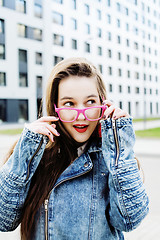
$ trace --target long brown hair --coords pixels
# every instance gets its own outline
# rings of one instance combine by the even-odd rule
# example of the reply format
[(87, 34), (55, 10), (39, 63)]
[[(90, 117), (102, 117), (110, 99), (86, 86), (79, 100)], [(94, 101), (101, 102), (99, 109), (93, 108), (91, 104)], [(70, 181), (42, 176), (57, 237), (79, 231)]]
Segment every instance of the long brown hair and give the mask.
[[(22, 211), (21, 234), (21, 238), (25, 240), (31, 239), (31, 233), (34, 232), (36, 221), (35, 217), (36, 213), (43, 203), (45, 199), (49, 193), (52, 189), (55, 182), (59, 176), (76, 157), (76, 149), (77, 147), (75, 141), (71, 137), (65, 130), (62, 123), (59, 120), (56, 124), (56, 130), (60, 133), (60, 137), (55, 137), (54, 143), (50, 142), (47, 145), (45, 151), (37, 169), (32, 179), (29, 191)], [(45, 106), (46, 104), (47, 115), (52, 116), (56, 116), (54, 108), (54, 104), (57, 104), (58, 94), (58, 87), (61, 80), (69, 77), (70, 76), (76, 76), (95, 77), (97, 81), (97, 88), (101, 102), (106, 98), (106, 90), (100, 72), (89, 62), (83, 58), (71, 58), (62, 61), (54, 67), (50, 75), (47, 86), (46, 93), (46, 99)], [(63, 151), (60, 150), (63, 145)]]

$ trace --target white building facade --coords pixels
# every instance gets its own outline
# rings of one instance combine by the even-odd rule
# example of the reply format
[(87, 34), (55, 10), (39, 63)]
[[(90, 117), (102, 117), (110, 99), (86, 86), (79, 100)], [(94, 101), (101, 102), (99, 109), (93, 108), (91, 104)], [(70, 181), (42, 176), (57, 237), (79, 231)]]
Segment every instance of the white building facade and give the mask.
[(19, 0), (0, 0), (0, 122), (13, 122), (32, 121), (36, 119), (38, 110), (47, 79), (54, 65), (62, 59), (69, 57), (75, 56), (85, 57), (94, 63), (101, 71), (105, 81), (108, 94), (108, 98), (115, 102), (115, 104), (129, 112), (135, 118), (160, 117), (160, 5), (160, 0), (96, 0), (35, 0), (31, 1)]

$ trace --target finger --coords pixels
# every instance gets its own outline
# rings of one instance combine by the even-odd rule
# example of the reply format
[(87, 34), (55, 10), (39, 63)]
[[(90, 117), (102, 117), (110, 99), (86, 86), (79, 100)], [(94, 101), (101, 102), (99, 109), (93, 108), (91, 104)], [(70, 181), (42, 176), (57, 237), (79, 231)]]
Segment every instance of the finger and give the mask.
[(60, 136), (60, 135), (57, 130), (53, 127), (51, 125), (47, 124), (46, 127), (49, 131), (50, 132), (54, 135), (56, 136)]
[(54, 142), (53, 135), (47, 127), (42, 125), (35, 125), (37, 126), (33, 126), (31, 130), (35, 132), (36, 133), (37, 133), (47, 136), (50, 140), (50, 141)]
[(130, 117), (130, 115), (125, 111), (120, 109), (118, 110), (115, 112), (114, 113), (114, 114), (113, 118), (116, 119), (123, 117)]
[(112, 118), (114, 118), (115, 119), (120, 112), (121, 114), (122, 110), (120, 108), (116, 107), (113, 113)]
[(116, 106), (112, 105), (106, 109), (104, 115), (105, 115), (105, 119), (108, 118), (109, 115), (112, 115), (113, 111), (114, 113), (115, 107)]
[(54, 121), (52, 122), (57, 121), (60, 119), (58, 117), (52, 116), (44, 116), (40, 118), (36, 121), (43, 122), (51, 122)]
[(111, 101), (109, 100), (105, 100), (104, 99), (103, 104), (108, 106), (109, 107), (110, 106), (115, 104)]

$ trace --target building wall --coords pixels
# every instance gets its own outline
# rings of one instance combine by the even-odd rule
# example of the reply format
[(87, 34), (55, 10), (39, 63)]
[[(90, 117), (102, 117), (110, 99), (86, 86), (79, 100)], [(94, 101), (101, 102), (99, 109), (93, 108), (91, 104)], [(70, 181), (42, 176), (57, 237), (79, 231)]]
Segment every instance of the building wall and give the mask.
[[(25, 5), (25, 9), (24, 13), (20, 12), (19, 3), (21, 1), (15, 0), (8, 6), (0, 6), (0, 19), (4, 20), (4, 34), (0, 33), (0, 44), (5, 43), (5, 59), (0, 59), (0, 72), (6, 72), (6, 86), (2, 86), (0, 79), (0, 105), (6, 100), (6, 108), (11, 99), (15, 100), (11, 107), (15, 109), (16, 118), (14, 115), (6, 117), (6, 121), (23, 121), (23, 114), (22, 114), (28, 103), (28, 114), (25, 115), (26, 120), (32, 121), (37, 118), (37, 97), (39, 100), (41, 93), (40, 88), (42, 83), (42, 91), (45, 95), (45, 85), (51, 70), (55, 63), (61, 59), (73, 56), (78, 56), (85, 57), (92, 61), (96, 66), (101, 68), (107, 89), (109, 99), (113, 100), (115, 104), (130, 112), (131, 115), (136, 118), (142, 117), (156, 117), (160, 116), (160, 74), (159, 70), (160, 48), (160, 0), (147, 1), (123, 0), (116, 1), (102, 0), (101, 1), (95, 0), (84, 0), (80, 1), (70, 0), (46, 0), (24, 1)], [(19, 65), (19, 49), (27, 50), (27, 62), (26, 67), (27, 71), (23, 69), (23, 64)], [(22, 75), (27, 73), (27, 86), (23, 86), (19, 86), (19, 72), (22, 71)], [(36, 52), (42, 54), (42, 64), (36, 64)], [(43, 40), (37, 40), (34, 34), (35, 29), (43, 31), (38, 36)], [(26, 26), (26, 35), (23, 36), (24, 32), (19, 30), (21, 25), (22, 29)], [(73, 21), (77, 20), (77, 29), (74, 29)], [(16, 100), (24, 100), (24, 107)], [(90, 53), (85, 50), (85, 43), (90, 49)], [(1, 114), (1, 106), (0, 109), (0, 119), (2, 119)], [(22, 85), (24, 81), (22, 77)]]

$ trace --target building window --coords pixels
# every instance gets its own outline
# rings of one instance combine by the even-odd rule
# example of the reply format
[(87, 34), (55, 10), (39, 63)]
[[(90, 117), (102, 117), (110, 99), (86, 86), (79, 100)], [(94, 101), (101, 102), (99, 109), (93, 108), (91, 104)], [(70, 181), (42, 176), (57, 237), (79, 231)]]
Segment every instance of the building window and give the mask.
[(118, 60), (121, 60), (121, 54), (122, 53), (118, 52)]
[(64, 46), (64, 37), (61, 35), (57, 34), (53, 34), (53, 44), (59, 46)]
[(97, 11), (97, 19), (100, 20), (101, 20), (102, 17), (101, 12), (98, 8)]
[(59, 56), (54, 56), (54, 65), (55, 65), (64, 59), (63, 57)]
[(53, 22), (60, 25), (63, 25), (63, 15), (59, 13), (54, 11), (53, 14)]
[(113, 92), (113, 85), (111, 84), (109, 84), (109, 92)]
[(152, 81), (152, 75), (149, 75), (149, 80)]
[(110, 65), (108, 68), (108, 75), (110, 75), (111, 77), (112, 73), (112, 67)]
[(22, 87), (26, 87), (28, 86), (28, 82), (27, 67), (27, 51), (25, 50), (19, 49), (19, 86)]
[(103, 67), (100, 63), (98, 66), (100, 73), (103, 73)]
[(121, 7), (120, 3), (115, 4), (117, 5), (117, 11), (121, 12), (119, 11), (121, 11)]
[(140, 93), (140, 88), (138, 87), (135, 88), (135, 93), (138, 94)]
[(85, 23), (84, 27), (85, 25), (85, 32), (86, 34), (90, 34), (91, 33), (90, 29), (90, 25), (86, 23)]
[(144, 68), (146, 65), (146, 61), (147, 60), (143, 59), (143, 64)]
[(71, 0), (71, 5), (72, 9), (76, 10), (77, 6), (76, 0)]
[(0, 34), (4, 34), (4, 20), (2, 19), (0, 19)]
[(134, 59), (135, 64), (138, 65), (139, 63), (139, 59), (140, 58), (136, 57)]
[(122, 85), (119, 85), (118, 88), (119, 89), (119, 93), (122, 93)]
[(122, 70), (120, 69), (118, 69), (118, 76), (121, 77), (122, 75)]
[(72, 30), (77, 30), (77, 20), (73, 18), (71, 18), (71, 22)]
[(33, 31), (33, 36), (34, 40), (42, 41), (42, 30), (40, 29), (34, 28)]
[(107, 23), (110, 24), (111, 24), (111, 15), (107, 14)]
[(139, 79), (139, 72), (135, 72), (135, 79)]
[(34, 6), (34, 16), (38, 18), (42, 18), (42, 5), (35, 3)]
[(42, 53), (38, 52), (36, 52), (35, 55), (36, 60), (36, 64), (41, 65), (42, 65)]
[(17, 11), (22, 13), (26, 13), (26, 1), (24, 0), (16, 0), (16, 9)]
[(55, 2), (60, 3), (58, 4), (63, 4), (63, 0), (52, 0)]
[(102, 47), (98, 46), (97, 49), (97, 54), (100, 56), (102, 56)]
[(151, 101), (150, 103), (150, 112), (151, 116), (153, 112), (153, 106)]
[(6, 108), (7, 110), (6, 106), (7, 104), (6, 103), (6, 99), (0, 99), (0, 122), (3, 121), (3, 122), (6, 121)]
[(128, 112), (131, 116), (131, 102), (128, 102)]
[(111, 32), (107, 32), (107, 37), (108, 41), (111, 41), (112, 37)]
[(101, 28), (97, 28), (97, 34), (98, 38), (102, 38), (102, 29)]
[(85, 51), (86, 52), (90, 53), (91, 52), (90, 45), (90, 44), (86, 42), (84, 43)]
[(131, 76), (129, 69), (127, 72), (127, 78), (130, 78)]
[(138, 48), (138, 43), (136, 42), (134, 42), (134, 49), (138, 50), (139, 46)]
[(19, 102), (19, 117), (18, 121), (23, 121), (21, 122), (28, 120), (28, 100), (21, 100), (17, 101)]
[(27, 26), (26, 26), (22, 24), (18, 24), (18, 35), (19, 37), (23, 37), (26, 38), (27, 36)]
[(130, 62), (130, 55), (127, 54), (126, 57), (127, 58), (127, 62)]
[(122, 101), (119, 101), (119, 108), (122, 109), (123, 109), (123, 105)]
[(158, 115), (159, 111), (159, 104), (160, 103), (156, 102), (156, 112)]
[(37, 99), (42, 99), (42, 76), (36, 76), (36, 80), (37, 90)]
[(107, 0), (107, 4), (109, 8), (111, 5), (111, 0)]
[(19, 53), (19, 61), (23, 63), (27, 63), (27, 51), (25, 50), (21, 50), (20, 48)]
[(119, 36), (117, 36), (117, 43), (120, 44), (121, 42), (121, 37)]
[(4, 44), (0, 44), (0, 59), (5, 59), (5, 45)]
[(129, 31), (129, 25), (130, 24), (126, 23), (126, 31)]
[(19, 73), (19, 86), (22, 87), (27, 87), (28, 85), (28, 78), (27, 73)]
[(71, 41), (72, 50), (73, 49), (77, 50), (77, 40), (73, 39)]
[(129, 85), (127, 88), (128, 93), (130, 94), (131, 92), (131, 87)]
[(130, 46), (130, 42), (129, 39), (126, 39), (126, 46), (129, 47)]
[(112, 58), (112, 50), (110, 49), (108, 49), (108, 57), (111, 58)]
[(128, 17), (129, 14), (129, 12), (128, 8), (125, 8), (125, 13)]
[(86, 15), (89, 15), (90, 13), (90, 8), (88, 4), (84, 4), (84, 10)]
[(150, 87), (150, 95), (152, 95), (152, 89)]
[(117, 19), (117, 27), (120, 28), (120, 24), (121, 26), (120, 22), (120, 21), (121, 20)]
[(4, 72), (0, 72), (0, 86), (6, 86), (6, 73)]

